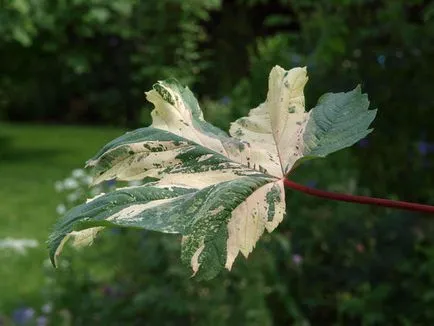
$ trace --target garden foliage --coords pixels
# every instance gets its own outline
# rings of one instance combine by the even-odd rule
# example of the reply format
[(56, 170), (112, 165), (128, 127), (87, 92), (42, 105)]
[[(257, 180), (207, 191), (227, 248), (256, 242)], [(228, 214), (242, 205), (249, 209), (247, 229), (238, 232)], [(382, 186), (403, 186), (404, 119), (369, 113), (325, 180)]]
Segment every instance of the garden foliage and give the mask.
[(197, 83), (199, 74), (209, 64), (209, 56), (198, 48), (208, 38), (201, 23), (209, 18), (210, 10), (219, 8), (219, 0), (195, 1), (163, 0), (159, 1), (117, 0), (78, 0), (54, 1), (6, 0), (0, 12), (0, 71), (0, 110), (6, 118), (17, 120), (49, 120), (124, 123), (134, 124), (140, 117), (143, 85), (149, 85), (159, 78), (174, 76), (188, 84)]
[[(308, 66), (310, 81), (305, 91), (309, 109), (325, 89), (335, 92), (354, 88), (361, 80), (373, 106), (381, 109), (375, 124), (376, 132), (350, 150), (338, 152), (327, 159), (307, 162), (294, 171), (293, 177), (302, 183), (333, 191), (376, 196), (433, 204), (434, 124), (432, 86), (434, 66), (434, 2), (418, 0), (375, 1), (285, 0), (190, 1), (164, 0), (151, 8), (148, 1), (55, 1), (5, 0), (0, 14), (0, 119), (35, 121), (82, 122), (140, 125), (150, 124), (148, 108), (142, 109), (143, 93), (155, 80), (175, 76), (204, 96), (203, 109), (206, 120), (226, 131), (230, 122), (248, 114), (248, 110), (266, 97), (267, 74), (276, 63), (283, 67)], [(37, 310), (48, 300), (53, 302), (52, 325), (58, 325), (66, 319), (73, 324), (240, 325), (434, 325), (433, 305), (434, 301), (434, 231), (430, 220), (413, 214), (315, 199), (289, 191), (285, 200), (291, 216), (282, 221), (277, 232), (264, 234), (247, 261), (239, 258), (229, 274), (225, 271), (212, 281), (196, 282), (189, 279), (190, 273), (179, 265), (180, 238), (147, 231), (126, 230), (100, 233), (96, 245), (80, 251), (65, 250), (56, 272), (50, 267), (40, 304), (24, 296), (18, 299)], [(80, 200), (74, 193), (75, 205), (96, 194), (80, 186)], [(0, 152), (13, 145), (6, 139), (1, 143)], [(2, 314), (16, 316), (12, 311), (3, 310)], [(21, 178), (33, 180), (33, 176), (22, 174)]]

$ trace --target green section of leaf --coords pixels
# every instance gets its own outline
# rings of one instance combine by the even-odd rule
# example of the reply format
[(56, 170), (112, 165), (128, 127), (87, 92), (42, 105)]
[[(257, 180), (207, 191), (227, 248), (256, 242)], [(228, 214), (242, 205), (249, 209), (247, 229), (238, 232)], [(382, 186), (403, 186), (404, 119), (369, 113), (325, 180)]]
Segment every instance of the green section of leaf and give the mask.
[[(132, 227), (168, 233), (178, 233), (184, 235), (182, 258), (185, 263), (194, 267), (192, 262), (193, 256), (197, 255), (197, 277), (205, 279), (213, 278), (225, 266), (228, 234), (227, 224), (231, 217), (234, 209), (238, 206), (257, 189), (274, 179), (263, 177), (245, 177), (216, 184), (200, 190), (191, 188), (173, 187), (161, 187), (150, 185), (121, 189), (97, 198), (85, 204), (78, 206), (67, 213), (64, 219), (57, 224), (54, 231), (49, 240), (50, 258), (54, 264), (56, 253), (64, 240), (71, 232), (83, 230), (99, 226), (115, 226)], [(203, 250), (197, 252), (203, 244)]]
[[(110, 221), (109, 219), (132, 205), (142, 205), (151, 203), (155, 201), (174, 198), (191, 193), (196, 189), (192, 189), (177, 187), (157, 187), (149, 185), (138, 187), (126, 188), (115, 191), (94, 199), (85, 204), (80, 205), (70, 210), (60, 222), (56, 224), (52, 233), (49, 239), (50, 257), (53, 263), (55, 254), (63, 239), (71, 232), (85, 229), (97, 226), (112, 226), (116, 225), (123, 226), (138, 226), (140, 216), (135, 215), (135, 223), (131, 223), (130, 219), (117, 219)], [(165, 218), (173, 221), (174, 217), (167, 214), (161, 216), (158, 214), (152, 214), (154, 219), (142, 221), (142, 226), (152, 230), (152, 226), (156, 227), (161, 224)], [(179, 232), (179, 229), (173, 229), (172, 232)], [(162, 231), (161, 225), (158, 231)], [(160, 221), (155, 220), (161, 217)], [(172, 223), (174, 228), (176, 223)]]
[(277, 185), (273, 185), (272, 190), (267, 193), (266, 198), (269, 208), (267, 218), (268, 221), (272, 221), (275, 215), (276, 211), (276, 204), (281, 201), (280, 200), (280, 190)]
[(319, 100), (317, 106), (312, 109), (303, 135), (304, 145), (303, 154), (305, 158), (324, 157), (329, 154), (352, 145), (369, 134), (374, 129), (368, 129), (376, 114), (376, 110), (368, 110), (369, 102), (367, 95), (361, 93), (360, 85), (353, 90), (345, 93), (328, 93), (323, 95)]
[(224, 268), (227, 257), (227, 245), (228, 231), (226, 223), (221, 222), (219, 223), (215, 223), (215, 227), (208, 226), (203, 230), (210, 232), (199, 237), (195, 233), (193, 237), (186, 237), (183, 243), (183, 249), (181, 255), (182, 262), (187, 265), (191, 265), (193, 257), (199, 252), (197, 260), (198, 270), (194, 275), (197, 280), (208, 280), (213, 278)]

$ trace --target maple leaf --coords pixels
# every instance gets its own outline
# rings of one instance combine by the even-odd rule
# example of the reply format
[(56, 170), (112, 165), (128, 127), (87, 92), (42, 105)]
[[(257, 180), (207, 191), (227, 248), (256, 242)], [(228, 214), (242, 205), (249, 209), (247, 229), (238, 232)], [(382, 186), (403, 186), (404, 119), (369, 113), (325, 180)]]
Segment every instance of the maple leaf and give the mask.
[(121, 188), (93, 199), (70, 210), (56, 226), (49, 239), (50, 256), (54, 264), (67, 239), (73, 236), (78, 244), (90, 244), (99, 231), (109, 226), (132, 227), (182, 235), (182, 260), (191, 267), (193, 274), (202, 279), (212, 278), (223, 268), (231, 269), (235, 259), (240, 252), (247, 257), (264, 231), (272, 232), (286, 215), (284, 181), (289, 172), (304, 160), (324, 156), (355, 143), (372, 131), (368, 127), (375, 117), (376, 111), (370, 110), (367, 96), (362, 94), (359, 87), (347, 93), (325, 94), (314, 109), (305, 112), (304, 87), (308, 80), (305, 68), (295, 68), (287, 71), (276, 65), (269, 75), (269, 88), (266, 101), (250, 111), (249, 115), (232, 123), (229, 135), (205, 121), (198, 103), (191, 91), (173, 79), (157, 82), (145, 96), (155, 107), (151, 114), (154, 123), (149, 127), (129, 132), (104, 146), (86, 165), (93, 167), (94, 185), (106, 180), (141, 180), (147, 178), (154, 180), (141, 186)]

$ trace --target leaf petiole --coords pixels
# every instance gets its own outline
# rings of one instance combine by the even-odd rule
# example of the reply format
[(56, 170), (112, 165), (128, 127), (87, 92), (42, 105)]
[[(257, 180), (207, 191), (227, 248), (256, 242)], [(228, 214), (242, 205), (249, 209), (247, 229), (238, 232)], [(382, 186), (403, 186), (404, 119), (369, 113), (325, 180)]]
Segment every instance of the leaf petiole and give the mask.
[(333, 200), (363, 204), (374, 205), (392, 208), (396, 208), (425, 213), (434, 213), (434, 206), (427, 205), (416, 203), (400, 201), (364, 196), (345, 194), (326, 191), (313, 188), (302, 185), (287, 179), (284, 179), (284, 183), (286, 187), (314, 196), (328, 199)]

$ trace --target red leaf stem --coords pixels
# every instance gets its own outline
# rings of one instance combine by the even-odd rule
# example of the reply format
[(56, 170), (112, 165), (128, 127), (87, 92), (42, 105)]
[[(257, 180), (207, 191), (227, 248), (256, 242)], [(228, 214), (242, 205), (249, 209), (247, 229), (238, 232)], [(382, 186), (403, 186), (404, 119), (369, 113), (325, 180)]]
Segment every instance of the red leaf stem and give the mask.
[(313, 188), (302, 185), (294, 182), (284, 178), (284, 183), (286, 187), (314, 196), (333, 200), (363, 204), (382, 206), (391, 208), (395, 208), (426, 213), (434, 213), (434, 206), (427, 205), (409, 202), (400, 201), (362, 196), (345, 194), (326, 191)]

